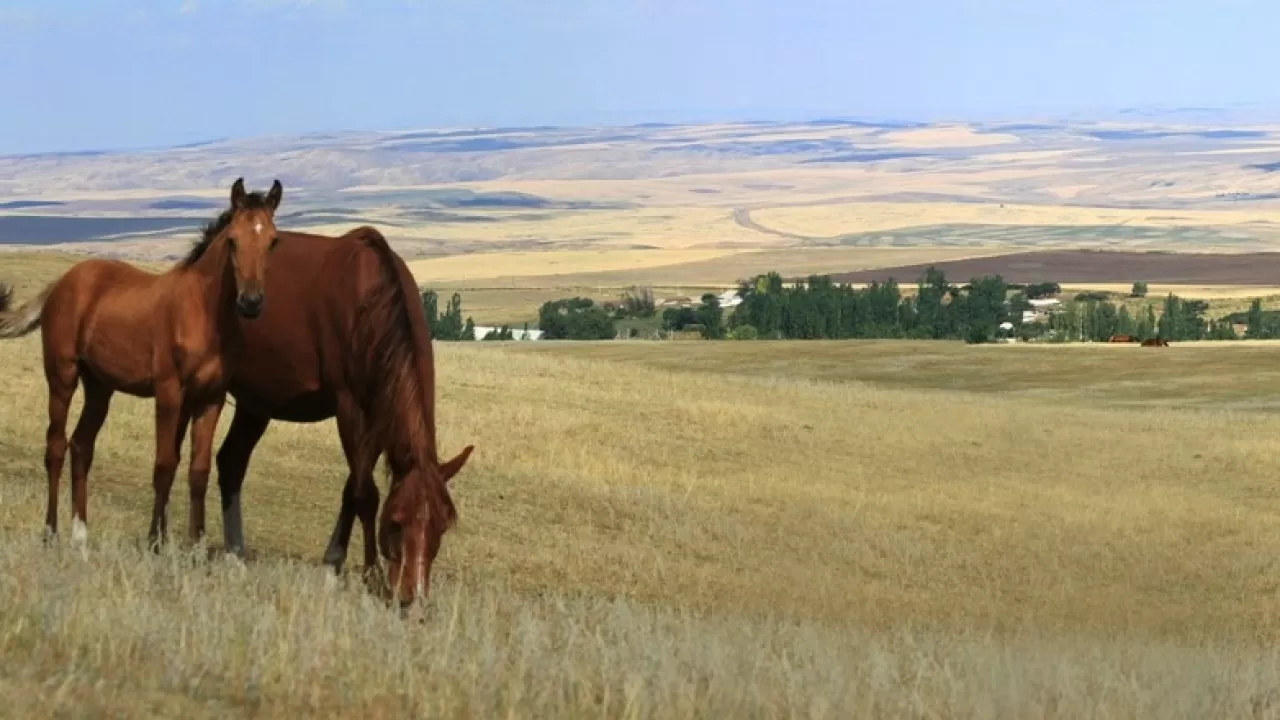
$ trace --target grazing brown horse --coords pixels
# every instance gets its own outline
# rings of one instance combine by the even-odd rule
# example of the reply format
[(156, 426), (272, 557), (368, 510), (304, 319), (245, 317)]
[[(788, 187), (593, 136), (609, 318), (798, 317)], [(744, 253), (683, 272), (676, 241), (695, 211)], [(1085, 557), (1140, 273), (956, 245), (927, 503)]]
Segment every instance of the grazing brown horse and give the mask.
[(1114, 334), (1108, 338), (1108, 343), (1135, 343), (1139, 342), (1138, 338), (1127, 334)]
[(203, 500), (211, 463), (213, 437), (225, 396), (225, 384), (240, 351), (240, 318), (257, 318), (264, 308), (268, 256), (278, 241), (273, 218), (283, 192), (277, 179), (268, 194), (246, 194), (242, 177), (232, 185), (230, 207), (205, 228), (201, 239), (181, 262), (163, 274), (154, 274), (117, 260), (91, 259), (76, 264), (22, 307), (0, 312), (0, 338), (16, 338), (41, 328), (44, 367), (49, 393), (45, 463), (48, 477), (47, 536), (56, 536), (59, 481), (68, 445), (66, 433), (67, 414), (78, 383), (84, 386), (85, 403), (70, 442), (72, 466), (73, 543), (87, 540), (87, 478), (93, 459), (96, 437), (106, 418), (113, 393), (155, 398), (156, 438), (153, 484), (155, 495), (149, 539), (157, 546), (167, 533), (167, 503), (189, 422), (192, 429), (189, 480), (192, 499), (190, 534), (194, 540), (203, 533)]
[(1161, 338), (1150, 338), (1141, 342), (1141, 347), (1169, 347), (1168, 341)]
[[(290, 270), (271, 276), (272, 302), (257, 320), (242, 325), (246, 353), (228, 388), (235, 402), (234, 416), (216, 459), (226, 551), (242, 556), (244, 551), (241, 491), (250, 457), (271, 420), (310, 423), (335, 418), (349, 469), (342, 506), (323, 559), (338, 571), (343, 564), (355, 518), (363, 526), (366, 573), (377, 570), (378, 549), (388, 561), (387, 582), (405, 606), (426, 593), (430, 570), (445, 531), (454, 523), (457, 514), (446, 483), (464, 466), (474, 446), (468, 446), (449, 462), (440, 463), (436, 445), (434, 364), (430, 333), (413, 278), (405, 264), (376, 229), (364, 225), (337, 237), (282, 231), (274, 260)], [(372, 475), (377, 460), (385, 452), (392, 481), (379, 524), (379, 492)]]

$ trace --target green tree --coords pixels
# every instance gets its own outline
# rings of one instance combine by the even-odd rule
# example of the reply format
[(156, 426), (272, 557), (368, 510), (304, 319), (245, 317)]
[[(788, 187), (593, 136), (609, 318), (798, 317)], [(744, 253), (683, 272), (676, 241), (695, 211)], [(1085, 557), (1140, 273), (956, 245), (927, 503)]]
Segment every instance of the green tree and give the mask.
[(1024, 291), (1018, 291), (1009, 299), (1009, 312), (1010, 320), (1014, 323), (1015, 327), (1020, 326), (1022, 322), (1023, 313), (1034, 309)]
[(1049, 327), (1053, 334), (1051, 338), (1052, 342), (1078, 342), (1081, 338), (1081, 319), (1080, 304), (1074, 301), (1069, 301), (1062, 304), (1060, 311), (1049, 316)]
[(1146, 340), (1156, 337), (1157, 329), (1157, 322), (1153, 305), (1147, 304), (1145, 314), (1136, 326), (1135, 335), (1141, 340)]
[(515, 339), (508, 325), (503, 326), (489, 330), (481, 340), (488, 341), (505, 341)]
[(625, 295), (623, 306), (628, 314), (633, 317), (644, 318), (653, 317), (656, 313), (656, 305), (653, 294), (652, 289), (648, 287), (630, 289)]
[(1230, 320), (1226, 318), (1215, 321), (1209, 321), (1208, 339), (1215, 340), (1237, 340), (1239, 338)]
[(1007, 316), (1006, 305), (1007, 285), (999, 275), (974, 278), (970, 283), (967, 301), (965, 305), (966, 330), (965, 337), (966, 342), (990, 342), (994, 340), (998, 326)]
[(1169, 341), (1180, 340), (1182, 333), (1181, 321), (1182, 317), (1182, 311), (1180, 299), (1174, 293), (1169, 293), (1164, 302), (1164, 307), (1157, 323), (1157, 337)]
[(1109, 302), (1092, 303), (1092, 335), (1089, 339), (1100, 342), (1106, 341), (1113, 335), (1118, 333), (1119, 315), (1115, 305)]
[(916, 326), (925, 337), (940, 339), (949, 335), (949, 329), (945, 316), (944, 300), (950, 287), (942, 271), (930, 265), (918, 282), (915, 306)]
[(1030, 299), (1037, 299), (1050, 297), (1059, 294), (1061, 291), (1060, 284), (1052, 282), (1028, 284), (1023, 291), (1026, 297)]
[(1117, 312), (1115, 333), (1119, 334), (1130, 335), (1135, 335), (1136, 326), (1131, 315), (1126, 306), (1121, 305)]
[(543, 332), (546, 339), (564, 339), (579, 340), (612, 339), (617, 335), (614, 319), (606, 310), (597, 306), (588, 298), (576, 297), (545, 302), (539, 311), (539, 327)]
[(1130, 296), (1134, 298), (1145, 298), (1148, 293), (1148, 286), (1146, 282), (1142, 281), (1138, 281), (1133, 283)]
[(446, 341), (473, 340), (475, 334), (466, 332), (468, 326), (473, 327), (469, 317), (465, 324), (462, 317), (461, 300), (459, 293), (453, 293), (443, 313), (438, 313), (438, 296), (434, 290), (424, 290), (420, 295), (424, 312), (432, 337), (437, 340)]
[(664, 310), (662, 314), (662, 328), (665, 330), (682, 331), (686, 326), (698, 323), (698, 319), (697, 310), (691, 307), (669, 307)]
[(702, 303), (696, 312), (697, 323), (703, 326), (703, 336), (708, 339), (723, 339), (724, 332), (722, 312), (718, 297), (712, 293), (706, 293), (701, 298)]
[(1256, 298), (1251, 302), (1248, 312), (1247, 319), (1247, 326), (1245, 334), (1247, 338), (1265, 338), (1267, 335), (1264, 323), (1260, 299)]

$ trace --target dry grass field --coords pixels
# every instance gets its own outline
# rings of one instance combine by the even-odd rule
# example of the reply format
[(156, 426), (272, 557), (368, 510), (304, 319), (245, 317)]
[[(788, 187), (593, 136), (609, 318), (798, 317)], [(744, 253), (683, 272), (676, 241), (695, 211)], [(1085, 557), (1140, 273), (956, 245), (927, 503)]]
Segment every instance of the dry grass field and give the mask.
[(636, 285), (691, 285), (701, 287), (735, 287), (739, 280), (778, 270), (788, 277), (907, 265), (917, 262), (944, 262), (1003, 253), (1002, 249), (940, 248), (860, 248), (838, 247), (777, 250), (660, 251), (656, 250), (519, 253), (484, 253), (409, 261), (410, 268), (420, 283), (443, 287), (465, 283), (472, 286), (538, 289), (560, 287), (599, 287), (624, 288)]
[[(1279, 597), (1280, 493), (1273, 470), (1280, 419), (1268, 411), (1280, 396), (1280, 345), (1137, 348), (971, 348), (949, 343), (646, 343), (437, 345), (442, 449), (474, 442), (478, 450), (454, 487), (462, 519), (446, 541), (422, 624), (400, 620), (345, 580), (334, 582), (318, 565), (345, 473), (333, 425), (275, 425), (258, 448), (246, 486), (246, 532), (254, 554), (244, 567), (176, 545), (157, 558), (140, 551), (150, 499), (151, 405), (119, 396), (101, 436), (91, 484), (88, 552), (40, 546), (44, 386), (38, 371), (38, 338), (0, 343), (0, 371), (8, 401), (0, 411), (0, 677), (13, 715), (110, 715), (695, 717), (1273, 717), (1280, 713)], [(179, 483), (170, 516), (180, 528), (187, 505)]]
[[(444, 540), (427, 606), (406, 621), (365, 595), (354, 575), (334, 579), (318, 562), (336, 515), (345, 468), (334, 424), (273, 426), (256, 450), (245, 489), (246, 565), (222, 559), (218, 512), (210, 512), (210, 549), (176, 543), (157, 556), (140, 550), (150, 512), (153, 406), (118, 394), (99, 440), (89, 493), (89, 548), (43, 547), (45, 391), (36, 336), (0, 344), (0, 717), (615, 717), (1280, 718), (1280, 486), (1275, 469), (1280, 433), (1280, 342), (1189, 343), (1161, 349), (1099, 345), (970, 347), (950, 342), (762, 342), (436, 343), (441, 451), (475, 443), (477, 452), (452, 485), (461, 522)], [(608, 300), (633, 284), (690, 296), (772, 269), (790, 275), (863, 271), (1073, 247), (1276, 250), (1280, 234), (1271, 217), (1280, 187), (1272, 126), (1235, 131), (1045, 124), (902, 127), (836, 122), (475, 133), (461, 152), (444, 133), (363, 133), (281, 143), (274, 153), (232, 141), (157, 153), (0, 159), (0, 221), (25, 229), (28, 215), (53, 215), (48, 237), (0, 253), (0, 277), (24, 300), (80, 257), (57, 250), (119, 253), (160, 269), (196, 230), (106, 237), (75, 219), (212, 213), (225, 196), (228, 162), (254, 186), (285, 176), (285, 227), (337, 232), (371, 221), (386, 232), (424, 286), (462, 294), (464, 313), (484, 325), (533, 319), (541, 302), (573, 294)], [(1211, 300), (1215, 315), (1280, 292), (1270, 278), (1187, 278), (1046, 278), (1074, 289), (1128, 290), (1130, 280), (1150, 281), (1150, 303), (1166, 292)], [(184, 467), (170, 505), (171, 528), (185, 527)], [(63, 528), (70, 521), (66, 470), (61, 501)]]
[(893, 277), (908, 281), (920, 277), (931, 264), (951, 277), (964, 279), (999, 274), (1009, 282), (1026, 283), (1053, 281), (1068, 285), (1121, 285), (1138, 281), (1159, 285), (1236, 287), (1245, 286), (1259, 287), (1274, 286), (1280, 278), (1280, 253), (1184, 253), (1072, 250), (1015, 253), (924, 263), (908, 266), (872, 268), (832, 275), (833, 281), (864, 283)]
[(777, 232), (810, 237), (836, 236), (854, 227), (862, 232), (891, 230), (921, 226), (967, 224), (1064, 227), (1107, 225), (1120, 225), (1169, 229), (1190, 226), (1226, 227), (1248, 225), (1274, 225), (1274, 214), (1265, 210), (1165, 210), (1047, 205), (1041, 206), (997, 203), (910, 203), (860, 202), (771, 208), (754, 212), (753, 219)]

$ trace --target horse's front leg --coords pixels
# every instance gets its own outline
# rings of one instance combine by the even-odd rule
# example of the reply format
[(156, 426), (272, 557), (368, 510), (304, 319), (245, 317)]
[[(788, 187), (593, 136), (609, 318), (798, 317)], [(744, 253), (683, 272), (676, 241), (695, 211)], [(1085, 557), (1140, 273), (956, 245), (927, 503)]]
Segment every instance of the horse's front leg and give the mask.
[(180, 448), (190, 417), (183, 403), (182, 386), (176, 381), (157, 383), (155, 398), (156, 418), (156, 442), (153, 481), (154, 498), (152, 519), (148, 537), (151, 547), (157, 551), (167, 537), (167, 505), (170, 492), (180, 460)]
[(270, 419), (266, 416), (253, 414), (242, 405), (235, 408), (230, 426), (220, 449), (215, 457), (220, 491), (225, 551), (242, 559), (245, 555), (245, 546), (241, 508), (241, 492), (249, 461), (256, 445), (267, 429)]
[(192, 543), (197, 543), (203, 538), (205, 530), (205, 501), (213, 455), (213, 441), (218, 421), (225, 402), (225, 392), (219, 391), (203, 399), (193, 410), (191, 441), (191, 458), (189, 470), (189, 488), (190, 494), (189, 517), (189, 533)]

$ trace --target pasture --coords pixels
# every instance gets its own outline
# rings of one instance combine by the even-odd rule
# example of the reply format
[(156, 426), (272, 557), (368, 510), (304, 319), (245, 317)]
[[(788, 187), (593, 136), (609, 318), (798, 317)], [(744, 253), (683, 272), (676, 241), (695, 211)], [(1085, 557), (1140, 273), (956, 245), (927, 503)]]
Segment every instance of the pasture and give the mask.
[[(0, 413), (0, 652), (10, 712), (108, 714), (442, 716), (713, 716), (1184, 717), (1274, 715), (1279, 678), (1276, 559), (1280, 554), (1280, 495), (1272, 472), (1280, 419), (1268, 412), (1280, 390), (1276, 346), (977, 348), (948, 343), (622, 343), (437, 345), (442, 453), (475, 441), (477, 453), (453, 484), (461, 521), (445, 538), (423, 624), (402, 621), (363, 593), (353, 575), (336, 582), (318, 565), (346, 473), (333, 424), (272, 426), (254, 458), (244, 492), (249, 562), (244, 566), (175, 545), (157, 558), (141, 551), (150, 500), (151, 404), (119, 396), (101, 436), (90, 487), (88, 552), (41, 548), (43, 406), (38, 336), (0, 344), (7, 401)], [(176, 526), (185, 514), (184, 467), (170, 512)], [(222, 536), (213, 511), (209, 536)]]
[[(0, 344), (0, 693), (13, 716), (88, 715), (463, 717), (1280, 717), (1280, 489), (1274, 472), (1280, 428), (1280, 342), (1177, 344), (1165, 349), (1076, 344), (969, 347), (954, 342), (760, 342), (436, 343), (440, 449), (446, 456), (473, 442), (477, 450), (451, 487), (460, 515), (435, 565), (429, 603), (406, 623), (363, 592), (356, 571), (337, 579), (319, 565), (347, 473), (334, 424), (273, 424), (253, 456), (244, 492), (247, 564), (221, 558), (221, 519), (211, 496), (207, 548), (170, 547), (157, 557), (142, 550), (151, 502), (153, 403), (116, 395), (89, 475), (89, 549), (43, 548), (45, 393), (37, 335)], [(368, 222), (385, 231), (424, 287), (462, 295), (463, 313), (479, 324), (524, 323), (544, 301), (580, 294), (604, 301), (635, 285), (693, 298), (762, 272), (894, 274), (909, 293), (922, 266), (956, 262), (953, 283), (975, 268), (1041, 269), (1068, 294), (1087, 288), (1127, 293), (1131, 281), (1149, 281), (1152, 304), (1167, 292), (1209, 300), (1215, 317), (1280, 289), (1255, 262), (1221, 273), (1180, 255), (1167, 275), (1137, 276), (1151, 256), (1065, 273), (1063, 248), (1273, 250), (1278, 236), (1269, 211), (1280, 176), (1256, 164), (1273, 156), (1272, 127), (1229, 134), (1036, 124), (875, 127), (835, 122), (634, 128), (338, 135), (283, 144), (274, 156), (234, 140), (166, 153), (0, 158), (6, 228), (0, 273), (22, 302), (78, 258), (30, 246), (65, 238), (57, 249), (117, 254), (156, 270), (187, 247), (203, 212), (219, 205), (227, 166), (324, 180), (286, 193), (282, 228), (337, 233)], [(171, 528), (185, 528), (187, 446), (170, 507)], [(26, 236), (31, 224), (79, 234)]]

